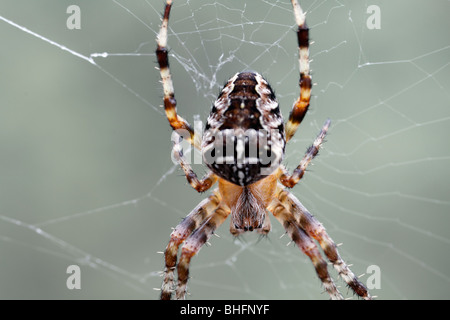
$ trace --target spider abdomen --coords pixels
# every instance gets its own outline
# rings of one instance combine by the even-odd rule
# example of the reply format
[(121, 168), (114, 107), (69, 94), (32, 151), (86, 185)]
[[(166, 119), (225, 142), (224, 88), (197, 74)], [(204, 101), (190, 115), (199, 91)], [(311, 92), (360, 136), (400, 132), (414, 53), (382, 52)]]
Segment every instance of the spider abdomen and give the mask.
[(267, 81), (260, 75), (254, 72), (242, 72), (235, 75), (227, 82), (213, 106), (205, 128), (202, 147), (204, 160), (207, 166), (218, 176), (228, 181), (241, 186), (247, 186), (271, 174), (280, 164), (284, 155), (285, 140), (284, 131), (284, 122), (274, 93)]

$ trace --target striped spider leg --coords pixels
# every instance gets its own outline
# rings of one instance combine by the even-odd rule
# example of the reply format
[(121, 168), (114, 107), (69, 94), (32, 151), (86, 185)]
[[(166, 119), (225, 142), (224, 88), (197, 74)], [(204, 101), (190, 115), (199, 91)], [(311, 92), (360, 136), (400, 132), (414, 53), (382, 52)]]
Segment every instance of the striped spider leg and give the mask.
[(157, 39), (157, 45), (156, 54), (157, 58), (164, 91), (164, 99), (163, 97), (165, 113), (171, 127), (175, 130), (186, 130), (189, 134), (187, 140), (198, 149), (201, 148), (195, 136), (194, 131), (191, 126), (187, 121), (177, 114), (177, 103), (174, 92), (174, 88), (170, 71), (167, 44), (169, 18), (172, 5), (172, 0), (167, 0), (166, 3), (161, 27)]

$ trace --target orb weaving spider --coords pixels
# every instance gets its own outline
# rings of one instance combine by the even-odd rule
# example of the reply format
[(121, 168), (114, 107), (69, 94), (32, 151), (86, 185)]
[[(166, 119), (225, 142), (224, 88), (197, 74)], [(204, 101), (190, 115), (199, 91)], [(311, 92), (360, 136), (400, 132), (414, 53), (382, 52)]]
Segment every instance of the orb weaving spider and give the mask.
[[(310, 259), (325, 289), (332, 299), (343, 299), (327, 269), (327, 263), (313, 240), (317, 241), (327, 258), (350, 288), (359, 296), (365, 299), (372, 298), (365, 286), (359, 281), (339, 255), (337, 247), (323, 227), (288, 189), (294, 187), (302, 177), (308, 165), (318, 153), (330, 124), (328, 119), (296, 169), (290, 174), (282, 163), (286, 142), (292, 138), (308, 110), (312, 85), (309, 64), (309, 30), (305, 21), (305, 16), (297, 0), (291, 0), (296, 21), (299, 53), (300, 94), (294, 105), (285, 126), (275, 95), (267, 81), (257, 72), (240, 72), (229, 79), (216, 100), (207, 121), (201, 142), (187, 121), (177, 114), (173, 85), (169, 68), (167, 41), (168, 24), (172, 1), (166, 0), (162, 23), (157, 39), (156, 53), (164, 91), (164, 106), (166, 115), (176, 137), (173, 147), (173, 155), (183, 170), (190, 185), (199, 192), (204, 192), (217, 182), (218, 186), (208, 198), (200, 202), (173, 231), (165, 251), (165, 266), (160, 298), (170, 300), (175, 290), (175, 299), (185, 299), (191, 259), (208, 240), (217, 228), (231, 215), (230, 232), (235, 236), (254, 230), (264, 235), (270, 231), (269, 211), (281, 223), (293, 241)], [(181, 137), (177, 132), (187, 132), (183, 138), (202, 151), (203, 159), (209, 170), (200, 180), (184, 157), (180, 143)], [(181, 254), (177, 265), (178, 249), (182, 244)], [(175, 287), (174, 272), (176, 268), (178, 277)]]

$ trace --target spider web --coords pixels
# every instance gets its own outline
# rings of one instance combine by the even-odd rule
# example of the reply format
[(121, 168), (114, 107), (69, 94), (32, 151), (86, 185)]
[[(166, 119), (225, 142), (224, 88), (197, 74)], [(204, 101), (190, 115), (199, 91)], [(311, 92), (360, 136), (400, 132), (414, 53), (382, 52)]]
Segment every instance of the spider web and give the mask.
[[(157, 299), (163, 265), (162, 254), (171, 230), (203, 197), (188, 186), (180, 169), (170, 161), (170, 130), (161, 107), (162, 93), (154, 50), (163, 5), (162, 1), (14, 1), (0, 3), (1, 74), (0, 161), (0, 298), (118, 298)], [(293, 193), (324, 224), (346, 261), (352, 264), (355, 274), (363, 274), (371, 264), (381, 267), (381, 288), (371, 292), (383, 299), (450, 298), (449, 169), (450, 152), (447, 128), (450, 122), (450, 43), (448, 37), (450, 5), (446, 0), (424, 1), (315, 1), (302, 1), (312, 34), (311, 56), (314, 83), (311, 109), (287, 149), (286, 164), (294, 169), (327, 118), (333, 122), (324, 148)], [(295, 25), (289, 1), (176, 0), (172, 11), (169, 34), (170, 60), (180, 115), (192, 122), (195, 118), (206, 119), (211, 105), (226, 80), (237, 71), (257, 70), (272, 83), (285, 117), (298, 94), (298, 73)], [(227, 222), (193, 260), (189, 288), (194, 299), (326, 299), (310, 262), (290, 241), (279, 224), (272, 218), (272, 231), (266, 239), (250, 233), (235, 241), (229, 233)], [(81, 30), (68, 30), (66, 8), (75, 2), (81, 7)], [(81, 290), (67, 290), (67, 266), (75, 264), (81, 267)], [(370, 4), (381, 7), (381, 30), (369, 30), (366, 24)], [(343, 293), (350, 295), (339, 280)], [(200, 175), (205, 170), (195, 166)]]

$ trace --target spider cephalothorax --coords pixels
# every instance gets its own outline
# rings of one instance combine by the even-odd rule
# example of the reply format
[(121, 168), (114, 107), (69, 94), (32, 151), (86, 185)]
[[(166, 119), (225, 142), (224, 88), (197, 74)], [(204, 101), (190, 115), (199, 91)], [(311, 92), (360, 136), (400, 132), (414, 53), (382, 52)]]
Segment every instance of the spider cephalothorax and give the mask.
[[(156, 52), (164, 89), (164, 106), (166, 114), (175, 136), (173, 150), (173, 155), (183, 170), (189, 183), (199, 192), (204, 192), (217, 182), (218, 186), (209, 197), (201, 202), (173, 231), (165, 252), (165, 267), (160, 299), (170, 299), (175, 289), (177, 299), (184, 299), (189, 275), (189, 267), (191, 259), (207, 241), (216, 229), (231, 215), (230, 231), (234, 235), (253, 230), (266, 235), (270, 230), (269, 212), (281, 223), (293, 241), (311, 260), (318, 276), (332, 299), (343, 299), (327, 269), (327, 263), (317, 247), (316, 241), (327, 258), (350, 288), (359, 296), (365, 299), (371, 299), (370, 294), (341, 258), (334, 243), (320, 222), (314, 218), (293, 194), (286, 190), (295, 186), (302, 177), (308, 165), (318, 153), (331, 121), (326, 121), (319, 134), (291, 175), (282, 164), (286, 142), (292, 138), (308, 110), (312, 83), (309, 68), (309, 30), (305, 22), (305, 15), (296, 0), (291, 0), (298, 29), (297, 34), (299, 50), (300, 94), (293, 107), (288, 120), (285, 124), (273, 91), (267, 81), (257, 72), (242, 72), (235, 75), (228, 81), (214, 103), (206, 124), (204, 133), (200, 143), (190, 125), (177, 114), (175, 97), (169, 67), (167, 44), (168, 23), (172, 0), (167, 0), (161, 28), (157, 40), (158, 46)], [(199, 179), (183, 155), (180, 142), (182, 136), (202, 152), (204, 162), (209, 169), (205, 177)], [(177, 264), (178, 248), (182, 245), (180, 257)], [(174, 274), (175, 268), (178, 276), (176, 284)]]

